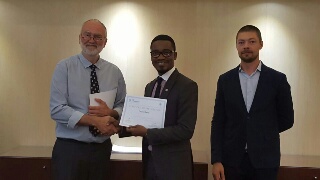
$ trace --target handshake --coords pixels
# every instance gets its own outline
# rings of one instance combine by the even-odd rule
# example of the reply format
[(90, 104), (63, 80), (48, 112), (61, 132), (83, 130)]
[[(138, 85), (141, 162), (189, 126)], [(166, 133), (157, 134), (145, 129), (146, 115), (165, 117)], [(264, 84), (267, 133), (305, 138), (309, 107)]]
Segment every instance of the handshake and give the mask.
[(114, 118), (110, 116), (105, 116), (101, 117), (95, 117), (92, 119), (97, 119), (91, 122), (96, 122), (90, 126), (89, 127), (90, 132), (95, 136), (100, 135), (109, 136), (113, 135), (117, 133), (121, 130), (121, 127), (119, 125), (119, 121)]
[(147, 132), (147, 128), (143, 127), (145, 126), (138, 125), (127, 127), (123, 127), (119, 125), (119, 121), (114, 118), (119, 116), (117, 112), (114, 110), (109, 108), (105, 102), (100, 99), (95, 99), (95, 101), (100, 105), (98, 106), (89, 106), (89, 113), (84, 117), (87, 117), (85, 121), (85, 125), (88, 125), (89, 127), (90, 132), (95, 136), (100, 135), (109, 136), (113, 135), (122, 131), (122, 128), (126, 128), (125, 131), (129, 133), (134, 136), (146, 136)]
[(87, 116), (89, 120), (87, 121), (86, 125), (89, 125), (89, 129), (91, 133), (95, 136), (100, 135), (109, 136), (113, 135), (117, 133), (122, 129), (119, 125), (119, 121), (114, 118), (115, 116), (116, 118), (120, 115), (114, 110), (109, 108), (105, 102), (103, 100), (96, 98), (95, 101), (100, 105), (96, 106), (89, 106), (88, 112)]
[(145, 126), (138, 125), (127, 127), (125, 127), (119, 126), (119, 121), (110, 116), (105, 116), (103, 117), (93, 117), (95, 118), (99, 118), (95, 124), (89, 128), (90, 132), (95, 136), (100, 135), (110, 136), (115, 134), (121, 132), (122, 128), (126, 128), (125, 132), (131, 133), (131, 135), (136, 136), (146, 136), (147, 132), (147, 128), (143, 127)]

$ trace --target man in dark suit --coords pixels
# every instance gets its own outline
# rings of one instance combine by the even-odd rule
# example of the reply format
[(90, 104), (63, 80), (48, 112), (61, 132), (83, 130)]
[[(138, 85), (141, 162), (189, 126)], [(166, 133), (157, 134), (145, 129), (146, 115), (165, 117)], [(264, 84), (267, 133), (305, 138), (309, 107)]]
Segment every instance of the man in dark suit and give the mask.
[(264, 65), (259, 59), (259, 51), (263, 48), (263, 43), (260, 30), (256, 27), (251, 25), (246, 25), (239, 30), (236, 37), (236, 45), (241, 62), (239, 66), (221, 75), (218, 79), (213, 119), (211, 129), (211, 152), (212, 174), (215, 180), (276, 180), (279, 166), (280, 166), (280, 133), (292, 127), (294, 122), (294, 114), (290, 86), (287, 81), (286, 75)]
[[(157, 87), (160, 86), (160, 94), (159, 98), (167, 99), (164, 129), (147, 129), (140, 125), (127, 128), (126, 130), (134, 136), (143, 136), (142, 149), (142, 153), (144, 174), (144, 178), (150, 180), (179, 180), (177, 179), (189, 180), (193, 179), (193, 165), (191, 145), (190, 141), (194, 132), (197, 116), (198, 90), (198, 84), (180, 73), (174, 66), (174, 62), (177, 58), (177, 54), (174, 40), (169, 35), (158, 35), (152, 40), (150, 48), (151, 50), (151, 61), (158, 73), (159, 77), (150, 82), (145, 89), (145, 97), (157, 97)], [(156, 82), (161, 76), (162, 82)]]

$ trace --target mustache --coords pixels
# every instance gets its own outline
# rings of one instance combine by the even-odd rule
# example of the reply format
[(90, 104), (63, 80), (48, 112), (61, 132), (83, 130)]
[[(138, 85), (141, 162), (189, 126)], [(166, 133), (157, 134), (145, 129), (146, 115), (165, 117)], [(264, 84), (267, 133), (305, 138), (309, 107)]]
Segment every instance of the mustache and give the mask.
[(158, 63), (165, 63), (169, 61), (167, 60), (158, 60), (154, 62)]
[(97, 48), (97, 45), (95, 44), (87, 44), (84, 46), (96, 46)]
[(245, 50), (241, 52), (242, 54), (247, 53), (251, 53), (253, 52), (249, 50)]

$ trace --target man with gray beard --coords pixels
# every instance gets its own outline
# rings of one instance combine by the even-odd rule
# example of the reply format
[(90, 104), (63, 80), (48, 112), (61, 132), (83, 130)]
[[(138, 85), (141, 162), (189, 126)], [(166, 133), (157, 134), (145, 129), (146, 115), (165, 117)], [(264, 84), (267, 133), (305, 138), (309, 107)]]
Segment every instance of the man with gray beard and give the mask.
[[(91, 19), (83, 23), (79, 37), (79, 41), (82, 51), (81, 53), (63, 60), (58, 63), (53, 74), (51, 85), (50, 98), (50, 107), (51, 117), (56, 123), (56, 140), (52, 154), (52, 172), (55, 180), (69, 180), (73, 179), (82, 180), (103, 180), (108, 179), (109, 174), (110, 158), (112, 147), (110, 136), (118, 132), (119, 128), (118, 124), (118, 120), (121, 115), (124, 103), (126, 92), (126, 85), (122, 74), (119, 68), (113, 64), (101, 58), (99, 54), (103, 49), (107, 42), (107, 30), (103, 23), (96, 19)], [(97, 106), (89, 106), (89, 94), (109, 91), (115, 89), (117, 90), (113, 107), (108, 107), (106, 103), (100, 99), (95, 99), (99, 105)]]

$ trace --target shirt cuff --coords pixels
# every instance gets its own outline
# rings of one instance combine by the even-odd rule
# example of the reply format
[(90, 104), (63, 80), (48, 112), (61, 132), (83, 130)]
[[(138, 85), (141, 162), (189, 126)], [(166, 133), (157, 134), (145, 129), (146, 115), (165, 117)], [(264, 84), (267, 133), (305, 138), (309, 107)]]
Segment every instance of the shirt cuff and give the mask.
[(122, 108), (114, 108), (113, 110), (117, 111), (119, 116), (119, 120), (120, 120), (122, 113)]
[(80, 120), (84, 114), (78, 111), (75, 111), (71, 116), (69, 119), (68, 123), (68, 127), (73, 129)]

